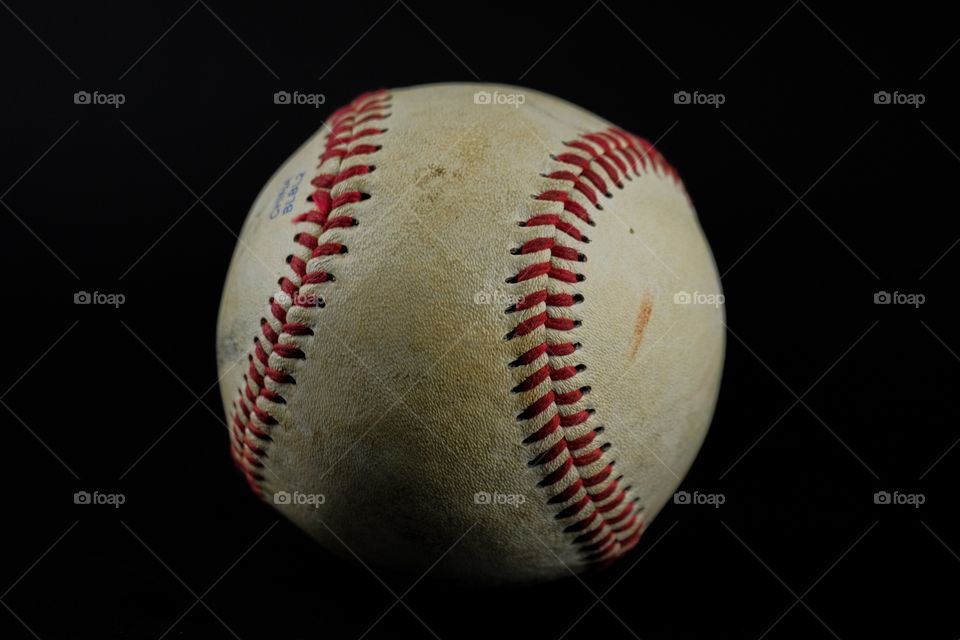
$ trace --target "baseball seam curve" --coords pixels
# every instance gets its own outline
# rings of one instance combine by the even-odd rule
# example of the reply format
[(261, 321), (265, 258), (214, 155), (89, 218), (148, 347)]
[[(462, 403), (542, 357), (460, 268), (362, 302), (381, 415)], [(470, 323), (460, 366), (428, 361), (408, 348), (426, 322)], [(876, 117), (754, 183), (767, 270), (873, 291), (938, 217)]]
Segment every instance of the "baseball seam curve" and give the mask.
[(302, 348), (302, 339), (313, 335), (313, 330), (307, 322), (289, 320), (287, 316), (292, 307), (323, 308), (324, 302), (318, 291), (320, 285), (334, 280), (334, 275), (320, 265), (324, 257), (347, 254), (347, 246), (336, 239), (337, 230), (357, 226), (358, 220), (345, 211), (351, 204), (368, 199), (371, 195), (362, 191), (345, 189), (334, 195), (334, 187), (355, 176), (367, 174), (375, 170), (375, 164), (360, 163), (344, 168), (344, 161), (350, 158), (375, 154), (381, 147), (367, 140), (386, 132), (376, 124), (389, 116), (390, 94), (383, 89), (361, 95), (329, 116), (324, 149), (319, 158), (318, 173), (311, 181), (314, 190), (307, 199), (313, 206), (312, 210), (294, 217), (291, 221), (304, 229), (294, 235), (295, 251), (286, 257), (291, 273), (278, 280), (279, 291), (268, 300), (269, 316), (260, 320), (261, 336), (254, 337), (254, 349), (247, 354), (249, 365), (233, 405), (231, 425), (231, 455), (256, 495), (263, 498), (264, 471), (273, 427), (278, 424), (270, 405), (285, 404), (283, 390), (297, 382), (292, 374), (296, 367), (294, 363), (305, 358)]
[(558, 212), (535, 213), (519, 224), (523, 227), (536, 227), (543, 230), (510, 252), (515, 255), (543, 254), (543, 260), (526, 265), (505, 281), (510, 284), (530, 283), (532, 289), (504, 312), (524, 316), (505, 337), (508, 341), (533, 333), (540, 341), (513, 359), (508, 366), (519, 369), (520, 381), (510, 390), (533, 399), (517, 416), (527, 433), (522, 442), (536, 453), (527, 463), (542, 470), (539, 486), (547, 493), (546, 503), (556, 507), (555, 519), (560, 520), (584, 562), (605, 562), (625, 553), (639, 541), (644, 525), (639, 498), (631, 497), (631, 486), (621, 486), (624, 477), (614, 475), (614, 463), (608, 454), (611, 444), (598, 438), (604, 427), (594, 426), (596, 409), (584, 400), (592, 388), (588, 385), (577, 386), (571, 381), (587, 369), (584, 364), (566, 364), (583, 345), (557, 337), (582, 325), (572, 309), (585, 300), (577, 285), (586, 278), (574, 270), (574, 265), (587, 259), (581, 247), (590, 242), (579, 226), (596, 226), (588, 207), (603, 211), (598, 194), (612, 198), (608, 182), (622, 190), (623, 180), (658, 172), (682, 187), (678, 174), (649, 142), (612, 126), (602, 131), (583, 134), (577, 139), (562, 143), (569, 149), (551, 157), (557, 167), (542, 177), (571, 183), (567, 190), (547, 189), (533, 197)]

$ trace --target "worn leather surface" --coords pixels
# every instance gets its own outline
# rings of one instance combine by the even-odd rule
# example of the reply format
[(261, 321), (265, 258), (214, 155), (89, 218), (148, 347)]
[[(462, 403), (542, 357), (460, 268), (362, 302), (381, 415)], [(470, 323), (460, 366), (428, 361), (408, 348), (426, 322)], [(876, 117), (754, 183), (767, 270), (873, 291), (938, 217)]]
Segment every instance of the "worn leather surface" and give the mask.
[[(587, 566), (540, 487), (543, 469), (527, 465), (535, 451), (521, 441), (531, 430), (516, 418), (542, 391), (511, 393), (525, 373), (506, 365), (544, 337), (543, 330), (510, 341), (503, 338), (525, 314), (504, 313), (511, 301), (543, 283), (508, 284), (506, 279), (544, 256), (511, 254), (511, 250), (544, 230), (517, 224), (537, 212), (560, 212), (561, 203), (537, 201), (531, 196), (549, 189), (570, 190), (570, 182), (541, 177), (561, 166), (550, 156), (565, 150), (563, 142), (611, 126), (605, 120), (552, 96), (516, 87), (444, 84), (394, 90), (378, 152), (345, 161), (376, 165), (373, 173), (348, 179), (332, 191), (361, 190), (372, 197), (348, 206), (359, 225), (324, 234), (349, 246), (349, 253), (316, 259), (337, 279), (314, 287), (326, 300), (324, 309), (291, 308), (288, 317), (309, 323), (316, 335), (290, 338), (306, 352), (303, 361), (270, 360), (296, 377), (296, 385), (276, 385), (286, 404), (257, 401), (278, 420), (266, 444), (262, 488), (269, 503), (275, 490), (324, 495), (322, 505), (276, 505), (281, 512), (332, 551), (374, 563), (421, 573), (443, 556), (431, 574), (485, 583), (532, 581), (562, 577)], [(590, 385), (582, 405), (596, 410), (591, 423), (611, 445), (608, 452), (647, 525), (670, 497), (698, 451), (710, 421), (718, 390), (724, 350), (723, 309), (709, 304), (675, 304), (676, 292), (715, 294), (721, 291), (712, 257), (686, 193), (667, 176), (652, 170), (602, 199), (603, 211), (591, 211), (597, 226), (581, 225), (592, 241), (580, 247), (588, 259), (574, 266), (586, 279), (573, 285), (550, 283), (584, 295), (583, 302), (564, 311), (582, 323), (563, 337), (583, 346), (564, 361), (587, 366), (572, 381), (553, 383), (560, 391)], [(315, 175), (326, 132), (322, 128), (279, 169), (258, 197), (245, 224), (227, 276), (217, 331), (221, 389), (229, 421), (247, 366), (247, 357), (281, 275), (291, 275), (285, 257), (304, 250), (292, 241), (301, 226), (273, 208), (284, 181), (304, 173), (294, 213), (307, 211), (308, 180)], [(523, 94), (523, 105), (474, 103), (475, 91)], [(521, 496), (522, 504), (476, 504), (476, 492)]]

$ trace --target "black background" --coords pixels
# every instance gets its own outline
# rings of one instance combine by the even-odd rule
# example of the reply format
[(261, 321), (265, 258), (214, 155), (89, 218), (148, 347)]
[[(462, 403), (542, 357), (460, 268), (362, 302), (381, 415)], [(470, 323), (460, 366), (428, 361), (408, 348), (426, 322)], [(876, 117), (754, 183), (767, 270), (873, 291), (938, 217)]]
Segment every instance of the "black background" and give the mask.
[[(4, 551), (0, 555), (0, 635), (4, 638), (291, 638), (482, 637), (757, 638), (956, 637), (960, 536), (956, 513), (959, 335), (952, 313), (960, 231), (956, 202), (958, 28), (945, 7), (768, 3), (760, 8), (674, 3), (303, 3), (47, 3), (6, 0), (0, 10), (3, 93), (0, 231), (4, 299), (3, 408)], [(729, 331), (725, 375), (713, 427), (682, 489), (724, 495), (722, 507), (667, 505), (632, 555), (604, 573), (525, 589), (471, 591), (413, 579), (334, 558), (251, 496), (229, 458), (216, 380), (214, 330), (222, 282), (244, 215), (266, 179), (335, 107), (370, 88), (477, 79), (529, 86), (562, 96), (656, 143), (684, 177), (723, 276)], [(122, 308), (73, 305), (79, 290), (123, 293)], [(124, 493), (122, 508), (72, 504), (79, 490)], [(324, 93), (325, 107), (275, 105), (278, 90)], [(122, 107), (73, 104), (78, 90), (124, 94)], [(877, 291), (923, 293), (922, 307), (873, 304)], [(673, 103), (680, 90), (724, 94), (721, 108)], [(921, 107), (874, 104), (876, 91), (924, 94)], [(877, 491), (923, 495), (922, 507), (874, 504)]]

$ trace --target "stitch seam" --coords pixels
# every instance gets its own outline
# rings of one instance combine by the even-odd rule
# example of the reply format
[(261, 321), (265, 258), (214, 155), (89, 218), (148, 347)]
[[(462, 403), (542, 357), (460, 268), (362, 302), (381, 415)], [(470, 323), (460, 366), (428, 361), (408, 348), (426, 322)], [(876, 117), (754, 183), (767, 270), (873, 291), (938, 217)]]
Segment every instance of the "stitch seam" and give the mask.
[(547, 189), (533, 197), (559, 212), (534, 213), (521, 226), (538, 228), (538, 234), (510, 252), (514, 255), (542, 258), (539, 262), (527, 264), (506, 280), (511, 284), (531, 283), (532, 290), (504, 311), (509, 314), (525, 312), (505, 338), (509, 340), (532, 334), (543, 339), (508, 363), (518, 370), (519, 383), (510, 391), (528, 394), (533, 400), (516, 416), (526, 434), (521, 442), (535, 453), (528, 464), (541, 470), (540, 486), (584, 563), (604, 563), (618, 557), (637, 544), (644, 528), (643, 506), (614, 471), (615, 462), (608, 452), (612, 444), (601, 440), (602, 426), (595, 426), (597, 409), (585, 400), (592, 387), (572, 382), (586, 370), (585, 364), (570, 364), (582, 344), (563, 339), (562, 335), (581, 326), (573, 308), (585, 300), (577, 285), (586, 279), (574, 267), (587, 259), (582, 246), (590, 242), (581, 227), (596, 225), (590, 210), (603, 211), (598, 193), (611, 199), (610, 183), (624, 189), (623, 181), (649, 174), (665, 176), (683, 189), (677, 172), (648, 141), (613, 127), (563, 143), (567, 150), (551, 157), (558, 167), (542, 177), (569, 182), (568, 190)]
[(285, 402), (284, 391), (297, 383), (294, 376), (298, 361), (306, 358), (303, 348), (314, 332), (310, 322), (289, 320), (288, 313), (292, 308), (322, 308), (325, 304), (319, 293), (322, 285), (336, 278), (321, 265), (324, 258), (348, 253), (347, 246), (338, 240), (340, 230), (355, 226), (359, 223), (348, 211), (349, 205), (369, 198), (370, 194), (357, 190), (333, 189), (350, 178), (371, 173), (376, 165), (361, 163), (344, 168), (346, 159), (374, 154), (381, 148), (367, 140), (386, 132), (378, 123), (389, 116), (390, 94), (383, 89), (361, 95), (332, 114), (327, 121), (329, 129), (318, 165), (318, 174), (310, 181), (314, 189), (307, 199), (314, 206), (311, 210), (293, 217), (292, 222), (302, 229), (294, 235), (294, 252), (286, 257), (291, 273), (278, 279), (278, 290), (268, 301), (269, 314), (260, 320), (260, 335), (253, 338), (254, 348), (247, 354), (248, 368), (234, 402), (230, 425), (232, 458), (257, 496), (263, 498), (264, 474), (272, 432), (278, 422), (271, 407)]

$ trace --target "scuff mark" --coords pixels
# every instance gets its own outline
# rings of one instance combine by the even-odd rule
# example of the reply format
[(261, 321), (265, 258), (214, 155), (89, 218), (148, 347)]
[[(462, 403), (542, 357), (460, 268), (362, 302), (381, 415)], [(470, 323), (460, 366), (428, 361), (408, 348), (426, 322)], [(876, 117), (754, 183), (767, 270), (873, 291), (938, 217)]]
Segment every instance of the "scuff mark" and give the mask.
[(640, 308), (637, 314), (630, 351), (630, 358), (635, 357), (643, 338), (644, 332), (649, 322), (652, 313), (653, 301), (650, 294), (646, 293), (642, 299)]

